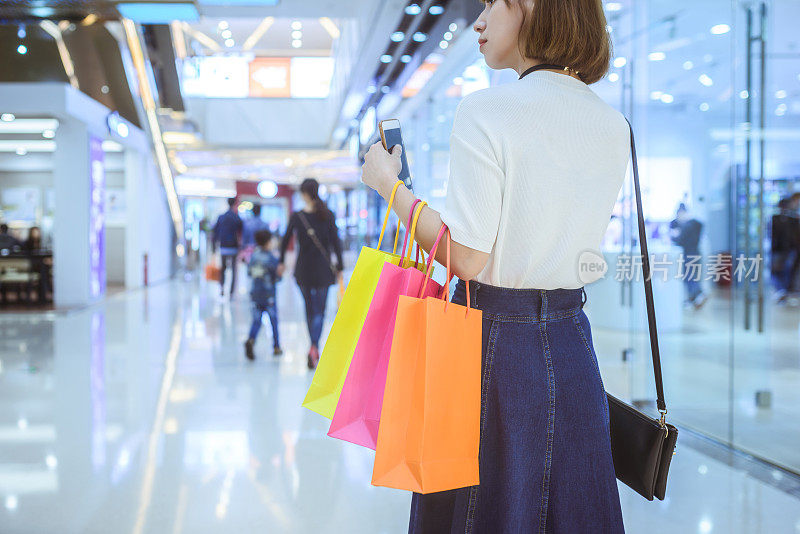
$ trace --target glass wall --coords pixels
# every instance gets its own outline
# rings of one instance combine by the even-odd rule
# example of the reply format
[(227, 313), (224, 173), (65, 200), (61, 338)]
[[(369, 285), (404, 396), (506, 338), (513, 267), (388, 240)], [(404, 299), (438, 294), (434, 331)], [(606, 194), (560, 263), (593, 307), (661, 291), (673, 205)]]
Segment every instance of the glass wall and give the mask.
[[(592, 87), (604, 100), (631, 119), (636, 135), (669, 420), (800, 473), (800, 414), (793, 408), (800, 405), (800, 363), (797, 241), (786, 244), (785, 230), (798, 222), (797, 204), (787, 199), (781, 216), (778, 203), (800, 189), (800, 40), (792, 22), (800, 19), (800, 4), (791, 0), (744, 3), (722, 0), (664, 2), (647, 0), (605, 3), (614, 45), (614, 65), (606, 78)], [(641, 273), (626, 267), (639, 249), (631, 176), (622, 189), (601, 248), (609, 267), (605, 277), (587, 287), (587, 308), (607, 390), (646, 409), (654, 410), (655, 393)], [(477, 51), (461, 64), (460, 74), (439, 85), (417, 108), (406, 135), (416, 192), (440, 210), (445, 193), (449, 164), (449, 136), (455, 111), (462, 96), (485, 86), (514, 82), (516, 73), (489, 71)]]

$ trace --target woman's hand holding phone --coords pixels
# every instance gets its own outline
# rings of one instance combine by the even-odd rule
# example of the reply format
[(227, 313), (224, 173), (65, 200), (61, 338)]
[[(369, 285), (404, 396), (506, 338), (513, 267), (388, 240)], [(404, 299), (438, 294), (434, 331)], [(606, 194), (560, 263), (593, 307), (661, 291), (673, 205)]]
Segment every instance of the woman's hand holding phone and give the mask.
[(365, 156), (365, 162), (362, 168), (362, 182), (366, 185), (375, 190), (385, 198), (392, 189), (397, 180), (402, 167), (401, 157), (402, 151), (402, 145), (396, 145), (391, 148), (391, 153), (384, 148), (382, 142), (379, 141), (372, 145)]

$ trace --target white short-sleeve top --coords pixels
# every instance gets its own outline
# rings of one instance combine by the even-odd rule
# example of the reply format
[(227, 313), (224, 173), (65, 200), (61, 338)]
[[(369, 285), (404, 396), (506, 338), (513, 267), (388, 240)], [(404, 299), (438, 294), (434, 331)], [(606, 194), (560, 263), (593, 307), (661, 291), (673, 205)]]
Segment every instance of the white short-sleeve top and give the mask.
[(517, 81), (472, 93), (462, 100), (457, 110), (450, 140), (450, 172), (442, 220), (449, 226), (454, 242), (490, 254), (486, 268), (475, 278), (478, 282), (500, 287), (546, 289), (579, 288), (600, 278), (601, 274), (579, 273), (579, 258), (585, 250), (598, 252), (626, 173), (630, 153), (629, 128), (623, 116), (603, 101), (585, 84), (570, 76), (548, 71), (536, 71)]

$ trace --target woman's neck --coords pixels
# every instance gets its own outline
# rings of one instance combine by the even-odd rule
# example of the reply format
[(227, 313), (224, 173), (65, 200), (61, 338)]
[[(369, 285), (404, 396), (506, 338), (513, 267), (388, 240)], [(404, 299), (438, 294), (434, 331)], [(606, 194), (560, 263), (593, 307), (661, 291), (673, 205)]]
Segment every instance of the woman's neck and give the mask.
[[(544, 63), (541, 61), (536, 59), (526, 58), (522, 58), (515, 70), (520, 76), (531, 67)], [(574, 73), (574, 71), (565, 71), (561, 69), (541, 69), (572, 77), (580, 81), (582, 81), (579, 76)]]

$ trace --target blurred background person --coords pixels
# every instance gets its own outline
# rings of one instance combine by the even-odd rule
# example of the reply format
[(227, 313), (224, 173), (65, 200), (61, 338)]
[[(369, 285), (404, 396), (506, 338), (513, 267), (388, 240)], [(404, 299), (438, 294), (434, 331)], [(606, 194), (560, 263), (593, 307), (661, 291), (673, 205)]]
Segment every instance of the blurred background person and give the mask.
[[(670, 234), (673, 242), (683, 249), (684, 265), (692, 260), (692, 256), (701, 256), (699, 246), (703, 225), (700, 221), (691, 217), (685, 204), (680, 202), (675, 218), (670, 224)], [(683, 278), (686, 291), (685, 305), (693, 305), (695, 309), (701, 308), (707, 300), (707, 295), (703, 293), (700, 281), (694, 272), (687, 273), (684, 266)], [(701, 263), (703, 260), (693, 260)]]
[(42, 249), (42, 237), (40, 227), (34, 226), (29, 229), (28, 237), (23, 245), (23, 249), (28, 252), (33, 252), (38, 251)]
[(252, 216), (243, 221), (242, 244), (243, 248), (242, 255), (243, 262), (249, 262), (251, 255), (257, 246), (255, 238), (256, 231), (265, 230), (269, 230), (269, 224), (261, 218), (261, 204), (254, 204), (251, 212)]
[[(279, 275), (283, 274), (286, 251), (292, 236), (296, 236), (297, 249), (297, 259), (294, 272), (295, 279), (303, 295), (311, 346), (307, 358), (308, 369), (315, 369), (319, 359), (319, 340), (321, 336), (329, 287), (337, 282), (343, 272), (342, 248), (333, 214), (319, 197), (319, 183), (313, 179), (306, 179), (301, 184), (300, 191), (305, 204), (305, 208), (292, 214), (281, 244)], [(335, 266), (331, 261), (331, 252), (335, 252), (336, 260)]]
[(771, 217), (771, 246), (770, 269), (772, 281), (776, 290), (776, 298), (779, 303), (785, 302), (793, 288), (792, 285), (796, 277), (798, 265), (798, 248), (800, 248), (800, 220), (797, 213), (797, 204), (793, 201), (795, 197), (784, 197), (779, 200), (776, 213)]
[(276, 297), (276, 286), (279, 279), (278, 272), (279, 261), (272, 249), (272, 233), (267, 229), (262, 229), (255, 232), (254, 239), (257, 246), (252, 253), (248, 265), (248, 274), (251, 278), (252, 322), (248, 337), (245, 343), (245, 355), (251, 361), (255, 360), (254, 346), (262, 324), (263, 314), (266, 313), (269, 317), (272, 329), (273, 339), (273, 356), (280, 356), (283, 352), (280, 346)]
[(243, 229), (243, 223), (236, 211), (236, 207), (237, 203), (235, 197), (228, 199), (229, 209), (218, 218), (213, 230), (213, 234), (214, 248), (220, 247), (221, 262), (220, 295), (224, 296), (226, 270), (230, 265), (231, 271), (231, 281), (229, 297), (232, 299), (235, 293), (237, 274), (236, 258), (240, 248), (241, 236)]
[(11, 249), (15, 247), (20, 247), (23, 245), (15, 237), (10, 234), (8, 225), (4, 223), (0, 225), (0, 250), (5, 249)]

